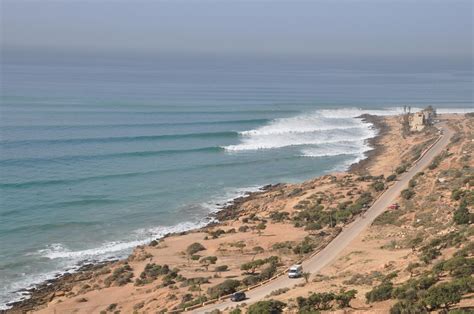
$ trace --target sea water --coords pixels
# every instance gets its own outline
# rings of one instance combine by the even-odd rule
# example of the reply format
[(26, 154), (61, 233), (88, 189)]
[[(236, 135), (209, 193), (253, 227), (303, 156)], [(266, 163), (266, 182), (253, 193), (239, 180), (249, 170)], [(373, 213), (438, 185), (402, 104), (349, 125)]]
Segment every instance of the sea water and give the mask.
[(12, 55), (2, 59), (2, 80), (0, 142), (0, 302), (1, 306), (22, 296), (18, 290), (74, 269), (82, 262), (125, 257), (132, 248), (168, 233), (202, 226), (208, 222), (207, 216), (231, 199), (270, 183), (300, 181), (336, 170), (342, 170), (361, 159), (370, 148), (366, 140), (376, 135), (373, 126), (357, 117), (365, 113), (386, 115), (400, 113), (404, 104), (419, 108), (431, 104), (446, 111), (464, 111), (472, 107), (472, 70), (456, 63), (451, 64), (404, 62), (347, 62), (285, 59), (176, 57), (120, 58), (83, 56)]

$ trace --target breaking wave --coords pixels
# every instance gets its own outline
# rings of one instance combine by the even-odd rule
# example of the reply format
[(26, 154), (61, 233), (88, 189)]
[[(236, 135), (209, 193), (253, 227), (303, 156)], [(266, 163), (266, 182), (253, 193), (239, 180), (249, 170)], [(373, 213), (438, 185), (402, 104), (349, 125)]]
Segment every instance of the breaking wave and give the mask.
[(354, 155), (362, 155), (371, 148), (367, 143), (367, 139), (374, 137), (377, 133), (372, 124), (358, 117), (365, 114), (389, 115), (400, 112), (402, 109), (380, 110), (363, 110), (355, 108), (348, 109), (320, 110), (288, 118), (275, 119), (268, 124), (256, 129), (239, 132), (240, 143), (223, 147), (225, 150), (234, 152), (264, 149), (272, 149), (295, 146), (301, 146), (301, 155), (311, 157), (317, 157), (341, 155), (345, 154)]

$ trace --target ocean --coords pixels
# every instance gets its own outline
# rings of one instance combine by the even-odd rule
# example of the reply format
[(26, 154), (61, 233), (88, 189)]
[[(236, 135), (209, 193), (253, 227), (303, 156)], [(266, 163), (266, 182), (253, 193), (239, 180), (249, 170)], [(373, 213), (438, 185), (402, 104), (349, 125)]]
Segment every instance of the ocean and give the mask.
[(445, 112), (467, 111), (473, 106), (472, 69), (455, 62), (442, 63), (431, 60), (355, 60), (351, 61), (279, 58), (220, 58), (180, 56), (110, 57), (12, 54), (2, 59), (0, 147), (0, 303), (2, 307), (24, 295), (23, 289), (67, 271), (73, 271), (80, 263), (124, 257), (136, 246), (168, 233), (202, 226), (208, 222), (208, 215), (233, 198), (270, 183), (302, 181), (328, 172), (342, 170), (361, 159), (370, 148), (366, 140), (376, 135), (373, 126), (356, 117), (364, 113), (387, 115), (400, 113), (405, 104), (417, 109), (431, 104)]

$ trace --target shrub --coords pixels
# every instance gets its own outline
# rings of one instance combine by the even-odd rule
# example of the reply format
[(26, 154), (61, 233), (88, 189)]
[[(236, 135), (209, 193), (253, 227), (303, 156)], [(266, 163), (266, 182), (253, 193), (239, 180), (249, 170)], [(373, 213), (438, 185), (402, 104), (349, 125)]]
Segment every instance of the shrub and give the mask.
[(112, 274), (105, 279), (104, 282), (107, 287), (112, 286), (110, 285), (115, 284), (119, 286), (122, 286), (130, 282), (131, 282), (131, 278), (133, 278), (133, 274), (132, 269), (128, 264), (124, 264), (126, 265), (119, 267), (114, 270)]
[(290, 289), (286, 287), (285, 288), (281, 288), (273, 291), (267, 296), (275, 296), (283, 294), (289, 291)]
[(395, 175), (397, 174), (392, 174), (390, 175), (386, 178), (387, 183), (388, 182), (390, 182), (395, 180), (397, 176)]
[(404, 173), (407, 169), (407, 165), (406, 164), (402, 164), (404, 165), (401, 165), (395, 169), (396, 174), (400, 174)]
[(263, 223), (259, 223), (256, 227), (257, 230), (260, 235), (261, 233), (265, 228), (266, 230), (266, 224), (262, 222)]
[(412, 189), (408, 188), (410, 189), (405, 189), (401, 192), (401, 196), (405, 199), (408, 200), (412, 198), (414, 196), (415, 192)]
[(368, 303), (378, 301), (382, 301), (390, 299), (391, 297), (392, 292), (393, 288), (393, 284), (392, 283), (388, 281), (384, 281), (379, 285), (375, 287), (370, 291), (366, 293), (366, 298)]
[(420, 313), (427, 313), (426, 309), (425, 308), (422, 304), (414, 303), (410, 301), (403, 300), (396, 303), (392, 306), (390, 310), (390, 314), (401, 314)]
[(216, 298), (236, 292), (238, 287), (241, 285), (240, 281), (231, 279), (228, 279), (223, 282), (215, 286), (211, 287), (208, 289), (208, 293), (211, 297), (212, 298)]
[(247, 232), (249, 229), (249, 227), (245, 225), (243, 225), (239, 227), (238, 230), (240, 232)]
[(279, 242), (272, 245), (272, 249), (274, 250), (285, 249), (290, 249), (292, 248), (294, 243), (290, 241), (287, 241), (283, 242)]
[(452, 282), (444, 282), (429, 289), (427, 294), (424, 299), (425, 303), (429, 305), (432, 310), (438, 309), (442, 307), (448, 310), (450, 306), (459, 302), (460, 302), (462, 295), (462, 291), (461, 287), (457, 284)]
[(218, 230), (208, 231), (209, 235), (211, 235), (213, 239), (217, 239), (220, 235), (227, 233), (222, 229), (216, 229)]
[(274, 221), (280, 222), (284, 220), (287, 220), (289, 216), (289, 213), (284, 211), (282, 212), (273, 212), (269, 215), (270, 219), (272, 219)]
[(198, 260), (202, 257), (201, 256), (196, 254), (197, 255), (193, 255), (189, 258), (192, 260)]
[(437, 269), (449, 272), (450, 275), (457, 278), (471, 276), (474, 272), (474, 258), (467, 258), (463, 256), (457, 256), (447, 260), (436, 265)]
[(464, 191), (458, 189), (454, 189), (451, 194), (451, 197), (452, 199), (457, 201), (461, 199), (461, 198), (464, 194)]
[(474, 215), (470, 213), (466, 206), (461, 206), (454, 212), (453, 216), (453, 220), (456, 224), (461, 225), (466, 224), (470, 224), (474, 222)]
[(228, 265), (220, 265), (215, 268), (215, 272), (223, 272), (228, 270)]
[(385, 188), (385, 184), (381, 181), (377, 181), (372, 184), (373, 189), (378, 192), (383, 191)]
[(248, 314), (275, 314), (282, 313), (284, 307), (285, 309), (286, 305), (286, 304), (280, 301), (276, 300), (267, 300), (265, 301), (260, 301), (253, 304), (248, 308)]
[(322, 292), (324, 293), (313, 293), (307, 298), (302, 297), (298, 297), (296, 301), (300, 312), (312, 312), (315, 310), (328, 310), (332, 308), (331, 303), (336, 297), (334, 293)]
[(313, 251), (314, 247), (314, 244), (310, 237), (305, 237), (305, 239), (299, 244), (295, 247), (293, 248), (293, 252), (296, 254), (306, 254)]
[(436, 156), (432, 162), (428, 167), (431, 171), (432, 170), (436, 169), (444, 158), (446, 154), (445, 152), (444, 152), (437, 156)]
[(350, 301), (356, 298), (357, 290), (351, 289), (353, 290), (346, 291), (342, 290), (339, 294), (337, 294), (335, 298), (340, 308), (345, 308), (350, 306)]
[(396, 211), (386, 211), (380, 215), (373, 221), (373, 225), (379, 225), (381, 226), (390, 224), (399, 226), (401, 223), (397, 220), (400, 216), (400, 212)]
[(423, 250), (421, 257), (420, 255), (420, 260), (422, 260), (425, 264), (429, 264), (432, 260), (436, 259), (437, 257), (441, 255), (441, 253), (439, 249), (432, 247), (434, 248), (429, 248), (425, 250)]
[(203, 257), (200, 261), (201, 264), (215, 264), (218, 258), (215, 256), (206, 256), (208, 257)]
[(107, 311), (112, 311), (116, 309), (117, 308), (117, 304), (115, 303), (110, 304), (107, 308)]
[(274, 264), (278, 263), (279, 258), (276, 256), (271, 256), (271, 257), (264, 259), (259, 259), (248, 262), (241, 265), (240, 269), (253, 274), (257, 268), (261, 267), (262, 266), (267, 263)]
[(207, 301), (207, 297), (205, 296), (199, 296), (195, 299), (193, 299), (193, 295), (189, 294), (186, 294), (183, 298), (183, 299), (179, 307), (183, 309), (189, 307), (199, 304), (203, 303), (203, 302)]
[(150, 283), (157, 279), (159, 275), (165, 275), (171, 272), (167, 265), (162, 266), (154, 263), (150, 264), (150, 263), (145, 266), (145, 267), (143, 271), (140, 275), (136, 280), (134, 284), (138, 286)]
[(198, 252), (201, 251), (206, 250), (206, 248), (201, 244), (197, 242), (195, 242), (187, 247), (186, 251), (189, 255), (193, 255)]
[(411, 279), (406, 282), (402, 285), (396, 288), (392, 292), (392, 297), (400, 299), (414, 300), (418, 299), (418, 295), (423, 295), (427, 289), (434, 285), (438, 280), (438, 278), (434, 276), (428, 276), (424, 275), (418, 279)]
[(414, 179), (411, 179), (409, 182), (409, 188), (413, 188), (416, 187), (417, 183), (418, 182)]

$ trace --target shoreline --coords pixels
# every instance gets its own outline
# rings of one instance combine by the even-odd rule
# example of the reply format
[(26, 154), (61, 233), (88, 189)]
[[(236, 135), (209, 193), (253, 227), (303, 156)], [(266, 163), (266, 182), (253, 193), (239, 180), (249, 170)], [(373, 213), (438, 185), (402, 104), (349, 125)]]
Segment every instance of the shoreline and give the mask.
[(373, 137), (367, 140), (368, 144), (371, 148), (369, 151), (365, 152), (365, 158), (357, 162), (352, 164), (348, 167), (347, 172), (352, 173), (364, 174), (368, 174), (367, 170), (374, 162), (375, 157), (381, 155), (384, 151), (384, 147), (381, 142), (381, 139), (389, 132), (389, 127), (382, 117), (374, 115), (368, 114), (364, 114), (356, 118), (361, 118), (363, 122), (367, 122), (372, 124), (373, 128), (377, 130), (377, 134)]
[[(56, 293), (66, 290), (65, 287), (84, 280), (90, 279), (91, 272), (100, 270), (115, 263), (127, 261), (136, 249), (151, 244), (150, 243), (134, 247), (133, 251), (125, 258), (100, 261), (80, 262), (74, 266), (79, 267), (72, 272), (58, 273), (54, 278), (46, 280), (29, 288), (21, 289), (14, 292), (28, 294), (24, 299), (7, 303), (5, 304), (9, 308), (5, 310), (0, 310), (0, 313), (15, 313), (33, 310), (46, 303), (54, 297), (60, 296)], [(243, 195), (230, 200), (220, 207), (214, 212), (209, 213), (203, 220), (208, 222), (203, 226), (183, 231), (168, 233), (152, 241), (159, 241), (168, 237), (185, 235), (196, 232), (201, 232), (211, 227), (220, 226), (225, 222), (239, 217), (242, 213), (239, 209), (241, 205), (266, 193), (278, 190), (279, 188), (293, 184), (281, 183), (263, 185), (256, 191), (248, 191), (243, 193)], [(383, 120), (387, 117), (365, 114), (355, 118), (361, 119), (371, 124), (373, 129), (377, 131), (375, 136), (366, 140), (371, 149), (364, 153), (364, 158), (346, 168), (342, 173), (359, 174), (367, 174), (366, 168), (373, 163), (375, 158), (383, 153), (384, 149), (381, 140), (387, 133), (390, 127)], [(308, 181), (334, 174), (335, 170), (330, 172), (295, 184), (301, 184)], [(51, 294), (53, 297), (49, 298)]]

